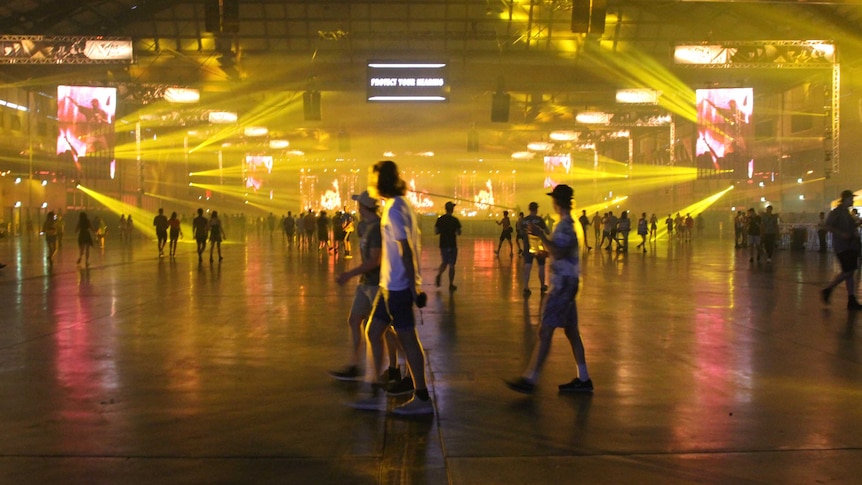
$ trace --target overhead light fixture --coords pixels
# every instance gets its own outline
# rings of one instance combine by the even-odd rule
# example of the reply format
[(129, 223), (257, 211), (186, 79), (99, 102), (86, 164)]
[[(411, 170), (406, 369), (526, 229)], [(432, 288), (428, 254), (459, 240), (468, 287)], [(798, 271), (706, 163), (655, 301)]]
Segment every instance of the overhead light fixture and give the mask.
[(609, 124), (611, 119), (613, 115), (609, 113), (597, 111), (587, 111), (576, 114), (576, 122), (584, 124)]
[(575, 131), (569, 130), (562, 130), (558, 131), (550, 132), (549, 139), (556, 141), (575, 141), (578, 139), (579, 133)]
[(196, 103), (200, 101), (200, 92), (196, 89), (186, 88), (172, 87), (165, 90), (163, 98), (167, 101), (173, 103)]
[(639, 104), (656, 105), (661, 92), (653, 89), (620, 89), (616, 91), (616, 102), (622, 104)]
[(512, 154), (511, 157), (512, 159), (521, 160), (529, 160), (534, 158), (536, 154), (534, 152), (526, 151), (520, 151)]
[(283, 149), (288, 147), (289, 145), (289, 141), (287, 140), (270, 140), (269, 145), (271, 149)]
[(268, 129), (265, 127), (245, 127), (244, 132), (245, 136), (254, 137), (264, 136), (264, 135), (268, 134)]
[(215, 124), (227, 124), (236, 123), (238, 119), (238, 115), (234, 112), (217, 111), (213, 111), (209, 113), (208, 118), (209, 122)]
[(537, 152), (547, 152), (553, 149), (555, 145), (549, 142), (532, 142), (528, 144), (527, 148), (532, 151)]

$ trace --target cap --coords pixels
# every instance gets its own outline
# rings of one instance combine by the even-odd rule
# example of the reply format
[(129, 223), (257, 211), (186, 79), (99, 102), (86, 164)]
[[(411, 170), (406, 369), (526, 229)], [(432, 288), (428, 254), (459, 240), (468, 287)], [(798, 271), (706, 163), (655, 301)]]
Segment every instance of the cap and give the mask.
[(845, 190), (841, 192), (841, 199), (843, 199), (847, 197), (854, 197), (854, 193), (852, 191), (848, 190)]
[(370, 209), (377, 209), (377, 200), (369, 195), (368, 191), (364, 191), (360, 194), (356, 194), (352, 195), (352, 200), (359, 202), (363, 206)]
[(451, 201), (449, 201), (445, 203), (445, 206), (447, 210), (455, 207), (456, 205), (457, 204)]
[(559, 184), (554, 187), (553, 191), (546, 194), (556, 199), (567, 200), (571, 200), (573, 197), (573, 189), (569, 186), (565, 184)]

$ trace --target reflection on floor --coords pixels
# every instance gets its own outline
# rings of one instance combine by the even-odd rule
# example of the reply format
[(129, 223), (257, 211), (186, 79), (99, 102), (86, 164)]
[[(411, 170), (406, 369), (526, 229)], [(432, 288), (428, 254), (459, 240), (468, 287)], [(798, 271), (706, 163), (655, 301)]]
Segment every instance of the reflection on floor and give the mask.
[[(534, 343), (541, 302), (539, 291), (523, 298), (518, 255), (495, 257), (496, 239), (461, 238), (455, 293), (434, 288), (433, 278), (439, 259), (434, 238), (426, 237), (421, 263), (431, 301), (421, 315), (420, 334), (427, 350), (429, 380), (437, 415), (430, 419), (398, 419), (381, 412), (359, 412), (344, 405), (362, 393), (358, 384), (333, 381), (326, 372), (347, 363), (347, 318), (355, 284), (338, 287), (334, 275), (360, 261), (286, 248), (279, 236), (224, 245), (224, 262), (198, 264), (193, 244), (182, 243), (177, 259), (158, 258), (154, 241), (138, 241), (127, 247), (114, 240), (91, 257), (89, 269), (76, 266), (77, 250), (69, 239), (51, 267), (45, 263), (42, 240), (0, 239), (0, 260), (10, 265), (0, 272), (0, 423), (0, 483), (429, 483), (479, 484), (550, 483), (851, 483), (862, 473), (862, 346), (855, 315), (846, 311), (843, 288), (836, 289), (830, 307), (820, 302), (818, 290), (836, 271), (834, 256), (782, 250), (771, 266), (748, 262), (748, 255), (727, 241), (697, 240), (687, 245), (662, 241), (623, 256), (595, 249), (582, 258), (583, 287), (577, 303), (595, 390), (593, 395), (558, 395), (556, 385), (574, 377), (574, 361), (560, 332), (534, 396), (512, 393), (500, 380), (518, 375)], [(531, 287), (539, 289), (534, 266)]]

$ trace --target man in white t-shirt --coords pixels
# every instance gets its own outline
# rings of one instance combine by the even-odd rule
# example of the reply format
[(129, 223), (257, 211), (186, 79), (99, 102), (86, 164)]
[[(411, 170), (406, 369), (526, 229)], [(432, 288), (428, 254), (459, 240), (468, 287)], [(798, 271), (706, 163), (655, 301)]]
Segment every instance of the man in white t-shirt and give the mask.
[[(421, 291), (421, 276), (419, 272), (420, 241), (417, 217), (404, 196), (406, 192), (406, 184), (400, 177), (396, 164), (391, 161), (380, 161), (373, 168), (372, 177), (377, 181), (369, 181), (369, 189), (376, 189), (372, 197), (377, 196), (384, 200), (381, 220), (382, 246), (380, 273), (380, 290), (376, 299), (367, 335), (372, 355), (373, 375), (378, 375), (382, 372), (383, 334), (390, 325), (395, 329), (399, 342), (405, 354), (414, 389), (414, 398), (394, 408), (393, 413), (399, 415), (425, 415), (434, 413), (433, 404), (428, 393), (425, 375), (425, 354), (417, 333), (413, 305), (424, 306), (425, 295)], [(354, 407), (361, 409), (379, 409), (379, 404), (372, 399), (354, 403)]]

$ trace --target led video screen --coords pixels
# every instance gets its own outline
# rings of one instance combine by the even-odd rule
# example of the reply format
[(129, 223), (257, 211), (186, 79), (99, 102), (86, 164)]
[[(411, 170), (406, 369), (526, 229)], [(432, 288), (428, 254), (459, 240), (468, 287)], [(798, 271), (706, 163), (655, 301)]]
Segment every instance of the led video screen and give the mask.
[(367, 101), (372, 102), (402, 102), (406, 101), (433, 102), (447, 101), (449, 97), (448, 65), (444, 62), (412, 62), (390, 61), (369, 61), (367, 65), (367, 79), (366, 83)]
[(269, 197), (273, 196), (271, 187), (269, 187), (269, 180), (272, 173), (273, 165), (273, 157), (264, 155), (246, 155), (244, 167), (244, 187), (255, 192), (263, 192)]
[(57, 116), (59, 132), (57, 140), (57, 155), (70, 154), (77, 164), (83, 158), (97, 158), (101, 160), (109, 160), (113, 158), (114, 142), (114, 124), (116, 112), (116, 88), (108, 87), (74, 86), (57, 86)]
[(751, 159), (750, 145), (753, 132), (752, 116), (753, 112), (753, 88), (718, 88), (716, 89), (700, 89), (696, 91), (697, 123), (697, 135), (696, 152), (697, 168), (701, 170), (714, 171), (730, 178), (744, 178), (748, 172), (747, 168)]

